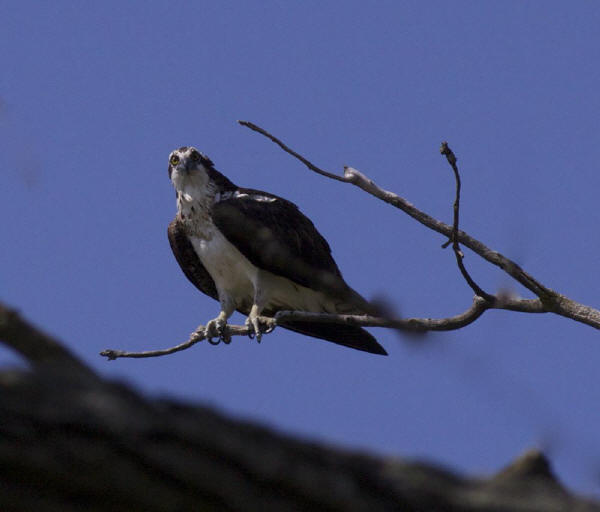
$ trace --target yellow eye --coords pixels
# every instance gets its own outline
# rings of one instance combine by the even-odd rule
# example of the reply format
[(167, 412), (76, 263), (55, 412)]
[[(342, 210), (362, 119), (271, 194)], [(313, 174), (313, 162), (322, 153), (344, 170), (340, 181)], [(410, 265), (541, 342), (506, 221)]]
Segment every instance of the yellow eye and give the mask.
[(180, 160), (179, 156), (175, 155), (172, 155), (170, 158), (169, 162), (172, 166), (176, 166), (180, 161)]

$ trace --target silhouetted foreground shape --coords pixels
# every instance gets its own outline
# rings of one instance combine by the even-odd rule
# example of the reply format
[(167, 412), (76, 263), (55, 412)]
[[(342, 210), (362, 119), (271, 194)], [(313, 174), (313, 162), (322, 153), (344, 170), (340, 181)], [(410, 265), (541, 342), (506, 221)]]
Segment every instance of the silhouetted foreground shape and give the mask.
[(206, 511), (286, 511), (290, 510), (367, 511), (391, 510), (414, 511), (600, 511), (600, 505), (572, 495), (557, 482), (543, 454), (529, 452), (494, 477), (486, 479), (465, 478), (431, 465), (364, 455), (307, 442), (298, 441), (259, 426), (227, 418), (213, 410), (170, 400), (146, 398), (127, 385), (104, 380), (59, 344), (0, 303), (0, 340), (21, 353), (31, 364), (32, 370), (0, 370), (0, 510), (65, 511)]

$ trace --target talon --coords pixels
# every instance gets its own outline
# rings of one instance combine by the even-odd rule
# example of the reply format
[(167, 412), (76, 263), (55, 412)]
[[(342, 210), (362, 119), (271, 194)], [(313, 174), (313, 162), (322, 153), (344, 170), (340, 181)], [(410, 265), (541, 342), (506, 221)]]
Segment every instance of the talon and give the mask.
[(232, 339), (232, 338), (228, 331), (227, 333), (225, 328), (224, 326), (222, 335), (220, 337), (220, 341), (221, 341), (226, 344), (230, 344)]
[(231, 338), (228, 333), (226, 329), (226, 324), (224, 321), (223, 323), (218, 325), (217, 327), (217, 331), (219, 336), (219, 340), (227, 344), (231, 341)]
[(246, 325), (253, 330), (248, 334), (250, 339), (256, 337), (256, 341), (260, 343), (263, 334), (270, 333), (276, 326), (274, 319), (266, 317), (256, 316), (250, 315), (246, 320)]
[[(209, 343), (212, 345), (217, 345), (221, 342), (228, 344), (231, 340), (230, 336), (226, 332), (226, 320), (219, 317), (217, 317), (206, 324), (204, 331), (204, 335)], [(216, 341), (212, 340), (217, 337)]]
[(245, 323), (245, 324), (248, 328), (252, 329), (248, 334), (249, 339), (254, 339), (256, 331), (255, 328), (250, 319), (250, 317), (247, 317)]
[(260, 324), (259, 319), (258, 317), (255, 317), (251, 319), (252, 326), (254, 330), (257, 342), (260, 343), (262, 336), (261, 328)]

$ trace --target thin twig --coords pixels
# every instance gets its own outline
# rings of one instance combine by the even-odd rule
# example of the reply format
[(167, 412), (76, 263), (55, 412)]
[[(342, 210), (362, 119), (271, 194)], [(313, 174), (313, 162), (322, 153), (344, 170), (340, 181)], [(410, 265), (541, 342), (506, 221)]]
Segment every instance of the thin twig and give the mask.
[(457, 243), (458, 235), (459, 219), (460, 203), (461, 181), (457, 165), (457, 159), (455, 155), (448, 145), (449, 144), (445, 141), (441, 144), (440, 153), (445, 156), (454, 173), (456, 185), (455, 192), (455, 200), (453, 206), (453, 226), (452, 233), (448, 241), (442, 245), (442, 249), (453, 243)]
[[(118, 358), (144, 358), (161, 356), (170, 354), (187, 349), (199, 342), (206, 339), (204, 326), (200, 325), (190, 336), (188, 340), (177, 345), (164, 349), (153, 350), (149, 351), (133, 352), (114, 349), (106, 349), (99, 354), (105, 357), (109, 360), (114, 360)], [(248, 336), (254, 333), (253, 327), (229, 324), (225, 326), (224, 339), (229, 339), (233, 336)]]
[(290, 154), (305, 164), (308, 168), (317, 173), (328, 178), (343, 182), (349, 182), (346, 178), (326, 171), (321, 169), (299, 154), (287, 146), (281, 141), (253, 123), (246, 121), (238, 120), (239, 124), (247, 127), (267, 137), (278, 145), (286, 152)]
[(453, 227), (451, 237), (442, 247), (446, 248), (451, 242), (456, 259), (457, 264), (462, 275), (475, 294), (485, 299), (489, 302), (495, 302), (495, 297), (484, 291), (474, 280), (468, 272), (464, 264), (464, 253), (461, 251), (458, 237), (459, 225), (460, 198), (461, 186), (461, 181), (457, 163), (457, 158), (446, 142), (442, 142), (440, 151), (446, 158), (454, 173), (456, 185), (455, 192), (455, 200), (453, 206)]

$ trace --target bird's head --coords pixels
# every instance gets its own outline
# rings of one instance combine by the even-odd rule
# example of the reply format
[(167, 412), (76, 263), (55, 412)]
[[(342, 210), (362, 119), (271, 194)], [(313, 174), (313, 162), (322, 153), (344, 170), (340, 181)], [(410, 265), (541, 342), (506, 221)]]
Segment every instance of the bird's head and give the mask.
[(237, 189), (235, 185), (226, 177), (216, 170), (212, 161), (205, 155), (193, 147), (183, 147), (172, 151), (169, 158), (168, 174), (179, 199), (187, 202), (194, 201), (204, 202), (213, 200), (216, 194)]
[(213, 162), (206, 156), (193, 147), (186, 147), (184, 146), (172, 151), (169, 157), (168, 175), (176, 190), (181, 193), (185, 193), (187, 189), (197, 188), (201, 190), (205, 189), (209, 183), (209, 169), (213, 169)]

